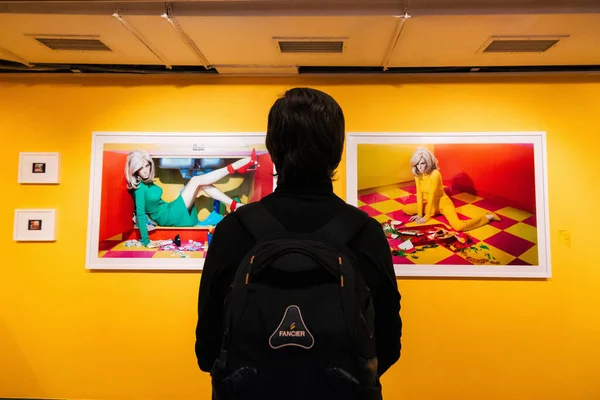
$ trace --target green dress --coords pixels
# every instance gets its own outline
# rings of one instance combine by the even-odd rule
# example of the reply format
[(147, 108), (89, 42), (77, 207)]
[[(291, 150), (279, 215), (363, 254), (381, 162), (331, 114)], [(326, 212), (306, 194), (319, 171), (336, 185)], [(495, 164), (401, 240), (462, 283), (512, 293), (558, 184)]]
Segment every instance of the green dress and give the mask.
[(152, 183), (148, 184), (140, 182), (139, 187), (133, 191), (133, 195), (135, 203), (135, 212), (140, 231), (141, 243), (146, 247), (150, 242), (146, 222), (146, 215), (160, 226), (164, 226), (187, 227), (196, 226), (198, 222), (198, 213), (194, 204), (189, 211), (187, 208), (181, 194), (172, 202), (167, 202), (162, 199), (163, 192), (162, 188)]

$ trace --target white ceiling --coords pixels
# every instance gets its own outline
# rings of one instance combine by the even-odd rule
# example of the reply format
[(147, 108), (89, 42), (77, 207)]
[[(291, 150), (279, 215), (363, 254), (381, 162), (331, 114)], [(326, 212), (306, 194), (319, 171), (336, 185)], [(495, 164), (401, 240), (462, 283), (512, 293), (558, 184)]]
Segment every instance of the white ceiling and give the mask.
[[(396, 68), (583, 65), (600, 65), (600, 0), (581, 0), (570, 2), (555, 0), (504, 1), (486, 0), (413, 0), (409, 2), (386, 0), (320, 0), (269, 0), (221, 1), (189, 0), (172, 3), (132, 0), (117, 3), (98, 1), (0, 1), (0, 59), (36, 66), (98, 64), (109, 65), (189, 67), (206, 65), (222, 74), (297, 74), (299, 67), (383, 67)], [(481, 53), (492, 36), (561, 36), (560, 42), (545, 53)], [(71, 35), (94, 36), (113, 51), (58, 51), (49, 49), (34, 39), (35, 35), (67, 36)], [(280, 52), (276, 38), (344, 40), (343, 53), (285, 54)], [(162, 15), (169, 5), (172, 19), (193, 44), (188, 43)], [(112, 15), (117, 10), (125, 24)]]

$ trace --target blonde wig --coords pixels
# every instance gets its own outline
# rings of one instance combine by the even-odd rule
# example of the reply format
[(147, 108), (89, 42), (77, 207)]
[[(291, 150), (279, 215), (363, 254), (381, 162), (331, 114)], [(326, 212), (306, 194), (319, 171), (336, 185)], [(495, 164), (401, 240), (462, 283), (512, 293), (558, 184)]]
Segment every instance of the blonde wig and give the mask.
[(147, 161), (150, 165), (150, 173), (148, 179), (142, 181), (146, 183), (150, 183), (154, 181), (155, 173), (155, 168), (153, 160), (147, 151), (141, 150), (134, 150), (128, 154), (127, 161), (125, 167), (125, 176), (127, 183), (127, 189), (137, 189), (142, 178), (138, 175), (138, 171), (144, 166), (144, 162)]
[(425, 174), (430, 174), (434, 170), (439, 170), (437, 158), (433, 154), (430, 150), (424, 147), (418, 147), (410, 159), (411, 168), (413, 175), (418, 176), (422, 176), (417, 170), (416, 166), (422, 159), (426, 162), (427, 166)]

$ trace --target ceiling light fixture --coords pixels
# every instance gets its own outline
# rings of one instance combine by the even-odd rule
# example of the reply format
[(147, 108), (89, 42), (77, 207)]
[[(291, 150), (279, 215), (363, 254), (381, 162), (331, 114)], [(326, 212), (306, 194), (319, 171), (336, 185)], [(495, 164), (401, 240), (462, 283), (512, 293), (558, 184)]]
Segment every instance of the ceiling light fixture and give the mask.
[(123, 18), (117, 10), (111, 15), (120, 22), (143, 44), (158, 58), (162, 61), (162, 62), (168, 69), (172, 69), (172, 66), (160, 52), (160, 51), (153, 46), (149, 41)]
[(202, 53), (195, 43), (184, 30), (180, 24), (172, 14), (172, 8), (171, 3), (167, 3), (167, 7), (166, 12), (160, 16), (167, 21), (173, 28), (177, 33), (180, 38), (196, 56), (200, 60), (202, 64), (206, 69), (210, 69), (212, 67), (206, 58)]
[(395, 50), (398, 43), (405, 24), (408, 19), (413, 17), (406, 12), (401, 16), (394, 16), (398, 18), (397, 20), (395, 31), (385, 56), (382, 64), (383, 68), (383, 71), (387, 71), (390, 62)]

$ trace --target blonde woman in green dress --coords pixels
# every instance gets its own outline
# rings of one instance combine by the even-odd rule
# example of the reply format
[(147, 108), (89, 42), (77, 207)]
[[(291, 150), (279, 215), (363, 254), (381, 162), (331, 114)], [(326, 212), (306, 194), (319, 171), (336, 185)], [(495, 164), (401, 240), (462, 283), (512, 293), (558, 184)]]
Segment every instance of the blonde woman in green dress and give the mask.
[(225, 167), (200, 175), (192, 177), (187, 183), (176, 199), (171, 202), (167, 202), (162, 199), (163, 191), (161, 187), (154, 184), (155, 172), (154, 162), (148, 152), (143, 150), (136, 150), (129, 153), (125, 167), (125, 174), (128, 189), (132, 193), (135, 204), (135, 213), (140, 231), (141, 243), (148, 248), (159, 247), (168, 241), (150, 241), (148, 233), (148, 229), (146, 225), (146, 215), (160, 226), (190, 227), (198, 225), (198, 213), (195, 206), (195, 200), (202, 190), (211, 197), (228, 205), (232, 211), (244, 205), (232, 199), (217, 188), (213, 184), (227, 175), (235, 173), (246, 173), (249, 167), (256, 165), (256, 151), (252, 151), (251, 157), (245, 157)]

